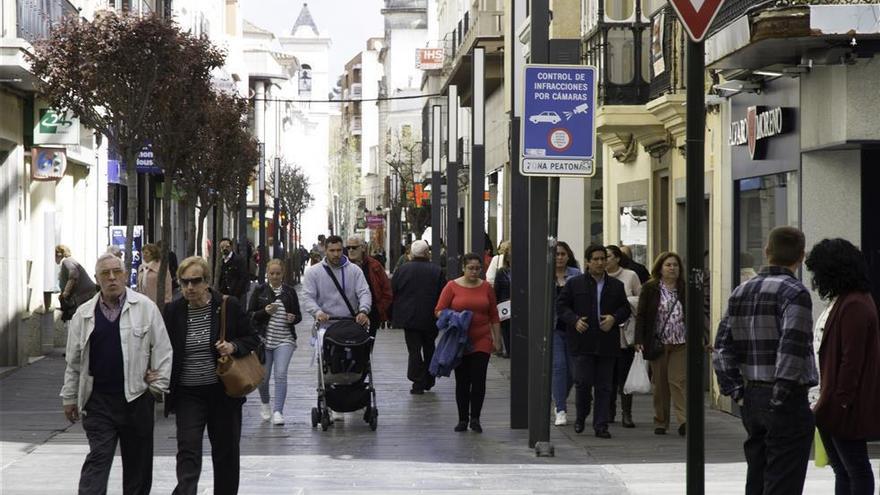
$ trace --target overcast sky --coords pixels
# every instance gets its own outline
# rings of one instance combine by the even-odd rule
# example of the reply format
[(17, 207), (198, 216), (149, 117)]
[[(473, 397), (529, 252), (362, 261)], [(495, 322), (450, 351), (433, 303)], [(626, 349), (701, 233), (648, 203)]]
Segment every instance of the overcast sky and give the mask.
[[(383, 0), (311, 0), (306, 3), (322, 36), (329, 36), (332, 40), (330, 51), (330, 80), (335, 82), (335, 77), (342, 73), (345, 63), (366, 47), (366, 40), (371, 37), (383, 36), (383, 19), (380, 11), (383, 4)], [(277, 34), (288, 33), (292, 27), (302, 8), (303, 0), (241, 0), (241, 7), (244, 18), (260, 27), (267, 29)]]

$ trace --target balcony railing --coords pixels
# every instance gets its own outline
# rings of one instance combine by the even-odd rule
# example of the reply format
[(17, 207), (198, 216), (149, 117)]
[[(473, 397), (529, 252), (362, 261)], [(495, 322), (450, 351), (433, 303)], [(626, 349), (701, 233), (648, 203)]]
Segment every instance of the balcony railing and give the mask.
[(464, 16), (459, 20), (455, 28), (444, 38), (451, 41), (451, 49), (447, 51), (450, 55), (449, 62), (453, 61), (462, 50), (468, 51), (477, 38), (500, 38), (504, 35), (503, 16), (503, 2), (499, 0), (477, 0), (473, 2), (472, 10), (465, 12)]
[(360, 83), (353, 83), (351, 89), (351, 98), (354, 99), (358, 99), (362, 98), (362, 84)]
[(67, 15), (78, 15), (78, 9), (70, 2), (66, 0), (16, 0), (16, 16), (17, 36), (31, 43), (48, 37), (53, 26)]

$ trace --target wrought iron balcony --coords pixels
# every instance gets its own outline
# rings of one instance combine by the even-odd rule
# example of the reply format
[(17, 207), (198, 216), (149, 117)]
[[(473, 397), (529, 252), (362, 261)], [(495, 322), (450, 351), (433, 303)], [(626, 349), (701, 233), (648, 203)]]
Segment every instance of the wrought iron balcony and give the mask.
[(53, 25), (62, 20), (65, 16), (78, 15), (79, 10), (70, 2), (66, 0), (16, 0), (16, 18), (17, 36), (33, 44), (37, 41), (48, 37)]

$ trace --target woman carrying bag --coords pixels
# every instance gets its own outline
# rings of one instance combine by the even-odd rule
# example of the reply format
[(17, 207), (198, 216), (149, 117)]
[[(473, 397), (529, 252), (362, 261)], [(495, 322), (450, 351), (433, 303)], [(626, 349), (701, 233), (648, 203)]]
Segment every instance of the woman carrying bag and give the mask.
[(611, 421), (614, 422), (616, 410), (616, 395), (620, 394), (621, 404), (621, 425), (626, 428), (635, 428), (632, 416), (632, 407), (633, 395), (624, 393), (624, 385), (635, 357), (634, 340), (635, 314), (642, 285), (636, 273), (629, 269), (622, 267), (620, 263), (624, 256), (620, 248), (615, 245), (608, 245), (606, 249), (606, 271), (609, 276), (621, 281), (624, 285), (625, 291), (633, 313), (627, 321), (621, 323), (621, 354), (617, 359), (614, 375), (613, 392), (611, 403)]
[(687, 388), (686, 361), (685, 293), (686, 289), (680, 256), (673, 252), (664, 252), (659, 255), (653, 265), (650, 280), (641, 288), (636, 319), (635, 339), (636, 347), (650, 363), (652, 375), (655, 435), (664, 435), (670, 426), (670, 404), (674, 410), (679, 425), (678, 432), (683, 437), (686, 433), (686, 392)]
[[(178, 269), (178, 275), (183, 297), (165, 306), (165, 324), (172, 344), (173, 356), (170, 392), (166, 400), (165, 414), (175, 413), (178, 445), (176, 472), (178, 483), (173, 493), (177, 495), (194, 495), (197, 491), (202, 465), (202, 448), (205, 428), (211, 443), (215, 494), (234, 494), (238, 492), (240, 468), (240, 441), (243, 398), (230, 397), (217, 374), (219, 358), (245, 358), (257, 347), (258, 337), (252, 328), (249, 319), (235, 298), (224, 296), (210, 287), (211, 272), (206, 260), (194, 255), (182, 261)], [(221, 322), (221, 314), (225, 314), (225, 320)], [(225, 330), (225, 339), (220, 337)]]
[[(264, 341), (264, 362), (266, 370), (265, 378), (259, 389), (261, 404), (261, 416), (264, 421), (271, 421), (275, 426), (284, 424), (283, 409), (287, 394), (287, 373), (292, 356), (297, 347), (297, 336), (295, 326), (302, 318), (298, 298), (294, 288), (283, 283), (283, 262), (279, 259), (272, 259), (267, 263), (266, 272), (268, 282), (260, 285), (252, 294), (249, 303), (249, 314), (256, 330)], [(274, 371), (275, 395), (274, 406), (270, 405), (269, 380)]]
[(867, 265), (861, 252), (847, 240), (839, 239), (824, 239), (811, 249), (805, 263), (813, 275), (812, 282), (814, 289), (830, 304), (815, 325), (821, 341), (818, 351), (820, 372), (820, 395), (814, 409), (817, 427), (835, 475), (835, 495), (867, 495), (875, 493), (875, 482), (867, 450), (867, 441), (880, 439), (880, 325), (868, 275)]

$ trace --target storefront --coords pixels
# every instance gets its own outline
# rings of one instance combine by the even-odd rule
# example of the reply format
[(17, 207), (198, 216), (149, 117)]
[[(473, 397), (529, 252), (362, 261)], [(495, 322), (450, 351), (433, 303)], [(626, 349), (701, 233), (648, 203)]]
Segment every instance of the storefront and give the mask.
[(767, 264), (764, 252), (768, 234), (775, 227), (786, 225), (801, 227), (801, 171), (799, 121), (799, 83), (798, 79), (780, 78), (767, 83), (760, 93), (741, 93), (730, 98), (730, 118), (728, 141), (730, 147), (733, 202), (733, 247), (732, 288), (749, 278), (762, 266)]

